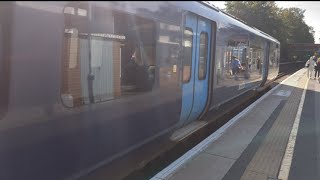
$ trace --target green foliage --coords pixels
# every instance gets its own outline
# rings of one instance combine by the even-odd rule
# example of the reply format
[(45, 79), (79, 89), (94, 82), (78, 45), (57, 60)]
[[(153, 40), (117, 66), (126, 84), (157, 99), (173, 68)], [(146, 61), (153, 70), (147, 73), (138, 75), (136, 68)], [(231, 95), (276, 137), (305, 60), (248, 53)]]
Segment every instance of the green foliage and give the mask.
[(307, 25), (304, 20), (304, 14), (305, 10), (298, 8), (278, 8), (275, 1), (226, 1), (225, 6), (226, 6), (225, 11), (245, 21), (250, 25), (255, 27), (263, 31), (279, 40), (281, 44), (281, 51), (282, 57), (286, 57), (287, 53), (287, 43), (314, 43), (314, 31), (312, 27)]

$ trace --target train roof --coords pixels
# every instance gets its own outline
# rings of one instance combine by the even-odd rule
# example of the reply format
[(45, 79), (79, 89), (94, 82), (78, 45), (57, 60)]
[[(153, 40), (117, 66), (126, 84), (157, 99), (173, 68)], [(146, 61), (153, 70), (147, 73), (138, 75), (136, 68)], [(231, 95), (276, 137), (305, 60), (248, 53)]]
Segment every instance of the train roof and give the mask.
[(253, 26), (248, 25), (248, 23), (239, 18), (232, 15), (220, 9), (212, 4), (208, 1), (198, 1), (199, 3), (204, 5), (217, 12), (227, 16), (239, 23), (243, 24), (242, 25), (247, 27), (250, 28), (251, 32), (258, 34), (265, 38), (275, 42), (280, 43), (277, 39), (266, 33)]

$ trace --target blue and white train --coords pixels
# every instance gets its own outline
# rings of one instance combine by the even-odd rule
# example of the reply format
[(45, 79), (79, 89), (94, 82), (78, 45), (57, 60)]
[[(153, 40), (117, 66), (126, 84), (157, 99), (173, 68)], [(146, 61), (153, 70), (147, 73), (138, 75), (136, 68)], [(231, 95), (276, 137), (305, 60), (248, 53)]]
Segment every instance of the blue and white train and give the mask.
[[(158, 1), (140, 2), (39, 2), (0, 2), (0, 158), (0, 179), (7, 180), (25, 179), (54, 180), (78, 177), (94, 167), (112, 162), (160, 136), (172, 133), (179, 128), (198, 120), (207, 112), (250, 90), (255, 89), (274, 79), (278, 75), (280, 54), (280, 45), (279, 41), (265, 33), (225, 13), (205, 2), (162, 2)], [(236, 75), (232, 71), (232, 55), (239, 59), (243, 68)]]

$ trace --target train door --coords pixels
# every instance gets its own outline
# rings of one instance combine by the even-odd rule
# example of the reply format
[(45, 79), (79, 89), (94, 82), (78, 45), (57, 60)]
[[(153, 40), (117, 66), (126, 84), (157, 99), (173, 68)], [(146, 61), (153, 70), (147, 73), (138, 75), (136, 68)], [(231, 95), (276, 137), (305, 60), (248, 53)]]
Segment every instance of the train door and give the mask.
[(182, 108), (180, 120), (184, 123), (194, 120), (199, 117), (205, 108), (207, 102), (208, 96), (209, 72), (209, 65), (211, 34), (211, 23), (210, 21), (192, 14), (186, 15), (183, 43), (184, 47), (183, 67), (182, 104)]

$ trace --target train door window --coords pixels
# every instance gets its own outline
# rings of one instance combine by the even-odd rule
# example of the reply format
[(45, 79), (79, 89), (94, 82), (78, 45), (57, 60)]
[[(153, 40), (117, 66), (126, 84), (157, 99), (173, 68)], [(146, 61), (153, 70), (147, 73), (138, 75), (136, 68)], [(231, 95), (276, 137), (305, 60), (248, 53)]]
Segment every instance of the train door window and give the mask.
[(113, 10), (109, 8), (96, 6), (86, 3), (74, 3), (65, 8), (65, 22), (64, 49), (62, 93), (61, 97), (64, 104), (69, 107), (73, 107), (85, 104), (101, 102), (125, 96), (138, 94), (152, 90), (155, 79), (155, 53), (156, 47), (155, 39), (156, 26), (154, 21), (149, 19)]
[(199, 65), (198, 76), (199, 80), (202, 80), (206, 78), (207, 61), (208, 49), (208, 34), (203, 32), (200, 35), (199, 59)]
[(184, 37), (183, 48), (184, 46), (183, 53), (183, 81), (184, 83), (189, 82), (191, 77), (192, 61), (192, 54), (193, 36), (193, 32), (191, 28), (186, 27), (184, 31)]

